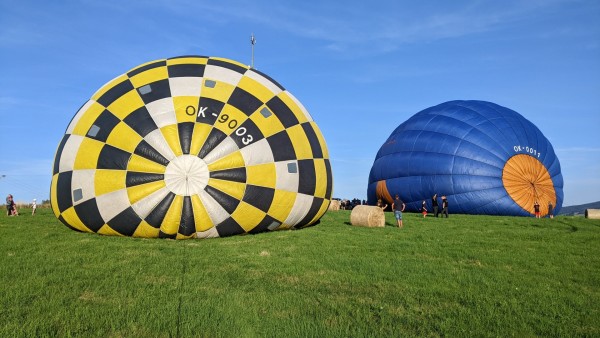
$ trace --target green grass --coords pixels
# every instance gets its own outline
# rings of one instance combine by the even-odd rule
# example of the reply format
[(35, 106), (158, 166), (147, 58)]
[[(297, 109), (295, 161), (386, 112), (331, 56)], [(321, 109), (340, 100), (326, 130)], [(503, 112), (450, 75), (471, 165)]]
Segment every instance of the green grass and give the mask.
[(271, 337), (508, 336), (600, 336), (600, 221), (574, 217), (558, 217), (554, 219), (453, 215), (447, 219), (423, 218), (418, 214), (405, 214), (405, 229), (394, 228), (393, 214), (387, 213), (386, 228), (366, 228), (350, 226), (350, 211), (328, 212), (319, 225), (298, 231), (284, 231), (218, 239), (182, 241), (109, 237), (75, 232), (60, 224), (49, 209), (41, 209), (34, 218), (24, 208), (20, 217), (0, 217), (0, 337), (66, 336), (89, 337)]

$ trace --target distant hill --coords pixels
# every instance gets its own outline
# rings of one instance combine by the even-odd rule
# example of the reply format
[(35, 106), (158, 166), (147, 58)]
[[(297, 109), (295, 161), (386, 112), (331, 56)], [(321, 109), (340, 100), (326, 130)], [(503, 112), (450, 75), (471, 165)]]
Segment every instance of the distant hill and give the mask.
[(563, 207), (562, 208), (560, 212), (560, 215), (565, 215), (569, 216), (578, 215), (584, 215), (586, 209), (600, 209), (600, 201), (596, 201), (598, 202), (595, 202), (579, 205)]

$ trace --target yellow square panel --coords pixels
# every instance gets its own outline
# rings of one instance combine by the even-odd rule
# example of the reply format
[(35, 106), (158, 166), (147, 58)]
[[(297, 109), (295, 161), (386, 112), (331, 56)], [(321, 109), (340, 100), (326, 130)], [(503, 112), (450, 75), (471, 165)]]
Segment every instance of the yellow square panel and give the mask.
[(147, 197), (153, 193), (165, 187), (166, 185), (163, 179), (162, 181), (157, 181), (139, 185), (128, 187), (127, 190), (128, 198), (131, 204), (134, 204)]
[(190, 150), (190, 154), (197, 155), (200, 151), (205, 142), (213, 127), (209, 125), (202, 123), (195, 123)]
[(315, 197), (325, 198), (327, 187), (327, 173), (325, 163), (323, 159), (315, 159), (314, 162), (316, 182), (315, 191)]
[(241, 201), (237, 208), (231, 216), (247, 233), (254, 228), (266, 215), (266, 213), (255, 207), (243, 201)]
[(271, 112), (270, 116), (266, 117), (261, 113), (262, 109), (267, 108), (264, 104), (258, 111), (252, 114), (250, 118), (256, 125), (265, 137), (266, 138), (275, 134), (285, 129), (285, 128), (276, 116)]
[(150, 173), (157, 173), (162, 174), (166, 171), (166, 167), (162, 165), (150, 160), (135, 154), (133, 154), (130, 158), (128, 163), (127, 170), (130, 171)]
[(93, 231), (86, 227), (80, 219), (77, 214), (74, 208), (75, 207), (70, 207), (70, 208), (64, 211), (61, 215), (65, 221), (67, 223), (73, 227), (74, 228), (83, 232), (93, 232)]
[(176, 195), (164, 218), (160, 228), (162, 232), (168, 235), (174, 235), (178, 232), (181, 219), (183, 204), (184, 197), (180, 195)]
[(256, 165), (246, 167), (246, 183), (248, 184), (272, 188), (275, 188), (276, 184), (276, 167), (274, 163), (268, 163), (264, 164)]
[(111, 89), (118, 84), (128, 79), (127, 75), (125, 74), (119, 76), (112, 80), (101, 88), (96, 92), (93, 94), (92, 99), (96, 101), (109, 90)]
[(52, 176), (51, 186), (50, 199), (52, 201), (51, 206), (54, 213), (57, 217), (60, 215), (60, 211), (58, 207), (58, 196), (57, 192), (58, 184), (57, 186), (59, 173)]
[(300, 124), (308, 121), (308, 119), (305, 114), (302, 110), (296, 103), (287, 93), (288, 92), (282, 91), (278, 96), (292, 111), (298, 120)]
[(97, 233), (102, 235), (113, 236), (124, 236), (113, 229), (107, 224), (105, 224), (99, 229)]
[(159, 234), (159, 229), (155, 228), (150, 225), (145, 221), (142, 221), (138, 226), (135, 231), (133, 235), (133, 237), (149, 238), (158, 238)]
[(105, 109), (103, 106), (96, 102), (93, 102), (92, 104), (81, 117), (74, 128), (72, 134), (76, 135), (85, 136), (89, 130), (96, 120)]
[(239, 83), (238, 82), (238, 87), (250, 93), (256, 97), (264, 103), (268, 102), (272, 98), (276, 95), (269, 89), (253, 79), (247, 76), (243, 76)]
[(273, 201), (268, 211), (269, 215), (277, 220), (282, 223), (286, 220), (290, 213), (294, 205), (297, 193), (276, 189), (274, 194)]
[(134, 76), (130, 78), (130, 80), (135, 88), (139, 88), (148, 84), (154, 82), (168, 78), (168, 71), (166, 66), (162, 66), (147, 70)]
[(128, 92), (116, 100), (107, 107), (107, 109), (120, 119), (123, 120), (130, 114), (144, 105), (144, 103), (135, 89)]
[(207, 212), (203, 204), (198, 195), (192, 195), (191, 197), (192, 201), (192, 205), (196, 230), (196, 232), (201, 232), (206, 231), (214, 226), (214, 225)]
[(185, 239), (196, 238), (196, 234), (195, 232), (190, 235), (186, 236), (185, 236), (179, 233), (177, 233), (176, 238), (178, 240)]
[(248, 117), (247, 115), (236, 108), (228, 104), (226, 104), (214, 123), (214, 127), (222, 131), (227, 135), (230, 135), (236, 131)]
[(168, 125), (160, 128), (162, 134), (167, 143), (173, 152), (178, 156), (183, 155), (183, 151), (182, 150), (179, 136), (178, 125), (174, 124), (172, 125)]
[(208, 58), (193, 57), (183, 57), (181, 58), (168, 59), (167, 61), (167, 65), (189, 64), (206, 64), (208, 60)]
[(287, 129), (287, 132), (293, 145), (294, 149), (296, 153), (297, 159), (307, 159), (312, 158), (312, 150), (310, 144), (302, 126), (299, 124), (291, 127)]
[(134, 152), (138, 144), (142, 141), (142, 137), (124, 122), (119, 122), (111, 132), (108, 137), (106, 143), (113, 146), (130, 153)]
[[(216, 100), (225, 103), (228, 101), (232, 93), (235, 88), (233, 85), (223, 82), (212, 79), (204, 78), (203, 85), (201, 90), (202, 96)], [(207, 86), (207, 81), (213, 83), (214, 87)]]
[(74, 170), (89, 169), (96, 169), (99, 156), (101, 151), (104, 146), (104, 143), (93, 139), (87, 138), (83, 138), (82, 142), (77, 153), (73, 167)]
[(314, 130), (319, 140), (319, 144), (320, 143), (323, 155), (323, 158), (329, 158), (329, 155), (326, 143), (322, 134), (320, 130), (315, 122), (311, 121), (310, 123)]
[(210, 172), (227, 169), (235, 168), (239, 168), (244, 167), (245, 163), (240, 151), (236, 151), (230, 154), (229, 154), (224, 157), (219, 159), (207, 165)]
[(95, 189), (95, 195), (98, 196), (108, 193), (123, 189), (126, 187), (126, 171), (121, 170), (97, 169), (95, 175), (95, 179), (94, 183)]
[(245, 184), (240, 182), (228, 181), (218, 179), (210, 178), (208, 184), (208, 185), (222, 192), (239, 200), (243, 198), (245, 191)]
[(178, 123), (187, 122), (196, 122), (197, 115), (198, 111), (199, 97), (195, 96), (177, 96), (173, 98), (173, 102), (175, 110), (176, 120), (177, 118)]

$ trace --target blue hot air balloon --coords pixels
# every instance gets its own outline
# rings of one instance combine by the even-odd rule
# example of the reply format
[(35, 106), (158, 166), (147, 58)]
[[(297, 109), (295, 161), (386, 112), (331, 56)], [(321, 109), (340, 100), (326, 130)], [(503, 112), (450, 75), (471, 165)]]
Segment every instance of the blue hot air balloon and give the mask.
[(530, 216), (534, 214), (534, 204), (538, 203), (541, 216), (547, 215), (551, 204), (555, 215), (561, 210), (563, 199), (563, 182), (559, 161), (549, 141), (535, 125), (513, 110), (486, 101), (450, 101), (426, 109), (414, 115), (395, 129), (379, 150), (370, 173), (368, 185), (368, 202), (373, 205), (380, 198), (390, 203), (397, 193), (406, 204), (408, 210), (418, 211), (424, 199), (431, 208), (433, 195), (446, 196), (451, 213), (496, 215)]

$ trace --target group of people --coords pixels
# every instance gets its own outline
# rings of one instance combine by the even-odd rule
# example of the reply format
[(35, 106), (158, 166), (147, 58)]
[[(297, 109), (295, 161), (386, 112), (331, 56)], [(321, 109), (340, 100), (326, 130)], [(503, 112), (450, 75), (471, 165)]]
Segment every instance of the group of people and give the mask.
[[(8, 216), (18, 216), (19, 214), (17, 207), (17, 206), (12, 195), (8, 194), (6, 198), (7, 217)], [(36, 211), (37, 205), (36, 199), (33, 199), (33, 201), (31, 205), (32, 211), (32, 215), (34, 215)]]
[[(540, 205), (537, 200), (534, 203), (534, 212), (535, 218), (541, 218)], [(554, 209), (553, 205), (551, 201), (549, 201), (548, 204), (548, 212), (547, 214), (549, 218), (553, 218), (553, 209)]]
[[(439, 207), (437, 193), (432, 196), (432, 204), (433, 212), (436, 218), (441, 214), (441, 217), (449, 218), (448, 205), (448, 199), (444, 194), (441, 198), (441, 202), (442, 208), (440, 212)], [(395, 217), (398, 223), (398, 227), (403, 228), (402, 219), (402, 213), (405, 208), (404, 202), (400, 199), (397, 193), (392, 204), (392, 210), (394, 211)], [(540, 206), (537, 199), (534, 204), (534, 213), (536, 218), (541, 218)], [(427, 204), (425, 200), (423, 200), (420, 210), (424, 219), (428, 213)], [(547, 214), (549, 218), (553, 218), (553, 210), (554, 208), (552, 202), (548, 202), (548, 210)], [(389, 204), (385, 204), (382, 199), (378, 199), (377, 206), (383, 210), (387, 208)]]
[[(433, 211), (436, 218), (440, 214), (448, 218), (449, 215), (448, 210), (448, 200), (446, 196), (441, 196), (442, 208), (440, 213), (437, 195), (436, 193), (432, 198), (432, 203)], [(394, 211), (395, 217), (398, 223), (398, 227), (403, 228), (402, 217), (402, 213), (405, 208), (404, 202), (400, 199), (398, 194), (396, 193), (394, 201), (392, 204), (392, 210)], [(420, 210), (424, 218), (427, 216), (428, 210), (424, 199)], [(383, 202), (382, 199), (378, 199), (377, 206), (383, 210), (384, 210), (389, 206)]]
[(355, 198), (351, 200), (343, 199), (344, 200), (340, 200), (340, 209), (343, 210), (352, 210), (355, 206), (360, 205), (366, 205), (366, 201), (365, 200), (361, 201), (360, 199)]
[[(441, 198), (442, 205), (442, 209), (441, 212), (439, 211), (439, 207), (437, 194), (434, 194), (432, 198), (432, 205), (434, 216), (437, 218), (439, 214), (441, 213), (442, 218), (444, 215), (447, 219), (449, 217), (448, 206), (448, 200), (446, 196), (444, 194)], [(423, 200), (422, 203), (421, 211), (423, 215), (424, 219), (427, 215), (426, 201), (424, 200)]]

